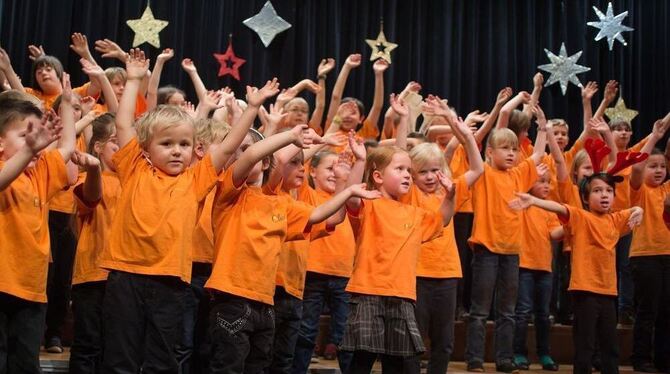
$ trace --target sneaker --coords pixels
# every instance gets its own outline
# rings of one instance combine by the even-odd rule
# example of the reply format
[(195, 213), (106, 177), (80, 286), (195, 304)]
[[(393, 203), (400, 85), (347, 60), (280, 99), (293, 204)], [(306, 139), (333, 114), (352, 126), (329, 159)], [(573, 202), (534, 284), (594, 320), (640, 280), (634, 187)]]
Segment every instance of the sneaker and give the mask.
[(45, 348), (47, 352), (52, 353), (63, 353), (63, 348), (60, 337), (54, 336), (48, 339), (47, 338), (47, 343), (45, 344)]
[(497, 363), (496, 364), (496, 371), (506, 373), (519, 373), (519, 369), (512, 360), (504, 360)]
[(514, 358), (514, 363), (519, 370), (529, 370), (530, 363), (525, 355), (515, 355)]
[(310, 360), (310, 363), (319, 363), (320, 361), (321, 360), (317, 357), (319, 356), (313, 355)]
[(540, 358), (540, 362), (542, 365), (543, 370), (552, 371), (558, 371), (559, 367), (549, 355), (542, 355)]
[(337, 357), (337, 347), (334, 343), (330, 343), (326, 345), (326, 346), (323, 353), (323, 358), (326, 360), (335, 360)]
[(484, 368), (483, 363), (476, 362), (474, 363), (468, 363), (467, 366), (467, 371), (469, 372), (482, 373), (485, 371)]
[(633, 366), (634, 370), (634, 371), (638, 372), (651, 373), (657, 373), (659, 372), (651, 362), (644, 362)]

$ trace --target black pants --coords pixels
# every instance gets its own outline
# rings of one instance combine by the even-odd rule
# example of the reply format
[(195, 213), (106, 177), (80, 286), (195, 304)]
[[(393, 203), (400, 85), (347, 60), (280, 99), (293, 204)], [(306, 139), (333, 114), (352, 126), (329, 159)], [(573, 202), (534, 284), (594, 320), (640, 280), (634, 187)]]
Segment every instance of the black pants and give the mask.
[(220, 373), (230, 374), (234, 373), (261, 374), (269, 367), (272, 357), (272, 347), (274, 331), (274, 312), (272, 306), (229, 294), (216, 294), (212, 299), (209, 324), (211, 343), (211, 353), (209, 365), (209, 372), (213, 374)]
[(47, 294), (48, 302), (46, 314), (46, 328), (45, 335), (46, 339), (53, 337), (61, 338), (63, 326), (66, 317), (71, 296), (71, 290), (72, 276), (77, 240), (72, 227), (74, 215), (50, 210), (48, 219), (52, 260), (49, 266), (47, 285)]
[(45, 304), (24, 300), (8, 294), (0, 293), (0, 373), (33, 373), (37, 374), (41, 373), (39, 359), (40, 344), (44, 323)]
[(299, 299), (287, 293), (284, 288), (277, 286), (275, 292), (274, 300), (275, 324), (274, 342), (273, 344), (272, 361), (269, 369), (269, 373), (274, 374), (290, 374), (292, 366), (295, 349), (298, 338), (302, 313), (302, 300)]
[(417, 374), (415, 363), (417, 358), (412, 356), (406, 357), (381, 354), (358, 350), (354, 352), (352, 361), (348, 373), (343, 374), (369, 374), (372, 370), (373, 365), (378, 357), (380, 358), (382, 365), (382, 374)]
[(574, 316), (573, 331), (573, 339), (575, 355), (574, 362), (574, 373), (581, 374), (591, 374), (592, 360), (595, 349), (596, 338), (599, 342), (602, 368), (600, 373), (607, 374), (618, 373), (618, 360), (617, 319), (617, 298), (613, 296), (600, 295), (594, 293), (578, 291), (572, 291)]
[(460, 259), (462, 272), (463, 276), (459, 283), (457, 292), (458, 308), (464, 311), (470, 310), (472, 272), (471, 268), (472, 256), (472, 252), (468, 242), (472, 229), (474, 216), (473, 213), (456, 213), (454, 216), (454, 227), (455, 237)]
[(572, 308), (572, 299), (568, 290), (571, 272), (571, 267), (570, 252), (563, 252), (564, 245), (560, 242), (552, 244), (553, 254), (553, 275), (554, 273), (552, 292), (552, 311), (555, 315), (556, 319), (556, 323), (565, 324), (572, 324), (573, 313)]
[(176, 277), (144, 275), (113, 271), (109, 275), (103, 304), (104, 328), (104, 344), (103, 373), (138, 373), (141, 369), (143, 373), (177, 373), (178, 367), (175, 351), (182, 335), (183, 309), (183, 295), (186, 284)]
[(208, 336), (208, 327), (210, 296), (208, 291), (203, 287), (211, 275), (212, 265), (208, 263), (198, 263), (194, 262), (192, 268), (192, 275), (190, 287), (185, 288), (184, 301), (184, 312), (183, 333), (182, 338), (177, 351), (177, 356), (180, 367), (180, 374), (199, 374), (207, 372), (208, 363), (210, 350)]
[(72, 306), (74, 317), (74, 337), (71, 349), (69, 365), (69, 369), (71, 374), (86, 373), (100, 373), (102, 369), (102, 356), (104, 344), (103, 331), (103, 301), (105, 292), (106, 282), (102, 281), (79, 284), (72, 287)]
[[(670, 255), (658, 256), (638, 256), (630, 258), (630, 262), (635, 290), (634, 294), (636, 302), (635, 321), (633, 332), (634, 337), (632, 361), (633, 365), (639, 365), (645, 363), (652, 363), (652, 344), (654, 333), (654, 328), (658, 318), (663, 318), (667, 321), (670, 316)], [(666, 323), (659, 323), (656, 327), (656, 338), (657, 352), (663, 342), (667, 342), (670, 338), (670, 326)], [(665, 365), (670, 364), (670, 352), (660, 352), (666, 359)], [(657, 355), (657, 359), (662, 358)]]

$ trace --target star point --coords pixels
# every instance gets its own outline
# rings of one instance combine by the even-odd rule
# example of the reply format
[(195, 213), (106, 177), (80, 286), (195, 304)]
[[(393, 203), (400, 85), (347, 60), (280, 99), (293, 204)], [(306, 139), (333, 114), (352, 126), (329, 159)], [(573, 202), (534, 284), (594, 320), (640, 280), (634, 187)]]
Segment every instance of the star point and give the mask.
[(387, 40), (383, 31), (381, 29), (376, 39), (365, 39), (366, 43), (373, 49), (371, 54), (370, 61), (373, 61), (381, 58), (385, 60), (391, 65), (391, 51), (398, 47), (398, 45)]
[(133, 43), (133, 47), (136, 47), (146, 42), (155, 47), (156, 48), (160, 48), (160, 38), (159, 34), (169, 23), (168, 21), (155, 19), (152, 11), (149, 5), (147, 5), (140, 19), (127, 20), (126, 23), (135, 33)]
[(624, 101), (622, 97), (619, 97), (614, 107), (605, 110), (605, 114), (611, 121), (616, 119), (620, 119), (625, 121), (630, 124), (634, 118), (638, 115), (638, 111), (627, 108)]
[(580, 51), (570, 56), (567, 55), (567, 51), (564, 43), (562, 43), (559, 54), (557, 55), (545, 48), (545, 52), (551, 63), (538, 66), (538, 69), (545, 71), (551, 74), (545, 85), (545, 87), (553, 84), (559, 82), (563, 95), (565, 95), (567, 88), (569, 82), (579, 87), (583, 87), (576, 75), (582, 73), (592, 70), (588, 67), (577, 64), (577, 60), (581, 57), (582, 51)]
[(274, 38), (280, 33), (292, 27), (292, 25), (279, 16), (276, 11), (271, 2), (267, 1), (259, 13), (243, 21), (245, 25), (253, 30), (259, 36), (265, 47), (268, 47)]
[(627, 44), (621, 32), (627, 32), (635, 30), (630, 27), (621, 24), (624, 18), (627, 17), (628, 12), (626, 11), (615, 16), (613, 12), (612, 3), (609, 1), (606, 14), (603, 14), (597, 7), (593, 6), (595, 12), (600, 21), (590, 22), (586, 24), (600, 30), (595, 38), (595, 42), (607, 37), (610, 52), (613, 49), (614, 41), (617, 40), (626, 46)]

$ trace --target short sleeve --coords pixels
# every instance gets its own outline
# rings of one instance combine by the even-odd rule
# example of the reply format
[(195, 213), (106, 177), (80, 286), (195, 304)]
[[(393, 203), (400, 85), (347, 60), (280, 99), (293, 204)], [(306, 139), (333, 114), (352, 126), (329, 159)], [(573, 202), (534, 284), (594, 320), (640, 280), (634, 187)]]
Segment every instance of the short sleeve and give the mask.
[(234, 164), (225, 171), (222, 178), (219, 178), (214, 203), (214, 205), (218, 206), (225, 205), (231, 205), (234, 201), (240, 194), (245, 187), (244, 183), (238, 187), (234, 186), (233, 175), (233, 171), (235, 166)]
[(432, 240), (442, 235), (444, 225), (444, 221), (442, 215), (439, 211), (435, 212), (424, 210), (423, 213), (423, 218), (421, 223), (422, 235), (422, 242), (427, 242)]
[(466, 179), (464, 175), (462, 175), (455, 180), (455, 185), (454, 210), (457, 211), (469, 200), (472, 198), (470, 189), (468, 187)]
[[(73, 92), (77, 94), (82, 98), (88, 96), (88, 89), (92, 83), (88, 82), (83, 85), (79, 87), (72, 89)], [(97, 97), (93, 97), (96, 98), (97, 100)]]
[(49, 150), (51, 151), (44, 152), (35, 164), (33, 177), (36, 179), (37, 184), (44, 184), (44, 189), (40, 188), (40, 191), (46, 191), (45, 200), (49, 201), (53, 196), (67, 187), (69, 183), (66, 165), (59, 150)]
[(561, 226), (561, 223), (559, 219), (557, 214), (555, 214), (551, 213), (547, 215), (547, 225), (549, 232), (550, 232), (557, 228)]
[(128, 143), (115, 153), (112, 159), (115, 165), (120, 180), (122, 184), (130, 177), (135, 170), (135, 168), (140, 161), (142, 161), (143, 155), (137, 137), (133, 137)]
[(314, 208), (314, 207), (299, 201), (295, 201), (289, 197), (284, 197), (288, 200), (287, 203), (287, 241), (307, 239), (307, 234), (310, 234), (312, 228), (309, 224), (309, 219)]
[(216, 183), (218, 176), (215, 168), (212, 163), (211, 155), (207, 154), (204, 158), (195, 164), (191, 169), (194, 176), (194, 183), (196, 195), (199, 202), (203, 201), (207, 196)]
[(632, 207), (631, 209), (627, 209), (616, 212), (611, 214), (611, 218), (612, 218), (615, 228), (619, 231), (620, 235), (630, 231), (630, 229), (628, 226), (628, 221), (633, 211)]
[(536, 167), (535, 163), (532, 158), (527, 158), (518, 165), (511, 170), (515, 178), (515, 183), (518, 191), (526, 191), (530, 190), (538, 178)]

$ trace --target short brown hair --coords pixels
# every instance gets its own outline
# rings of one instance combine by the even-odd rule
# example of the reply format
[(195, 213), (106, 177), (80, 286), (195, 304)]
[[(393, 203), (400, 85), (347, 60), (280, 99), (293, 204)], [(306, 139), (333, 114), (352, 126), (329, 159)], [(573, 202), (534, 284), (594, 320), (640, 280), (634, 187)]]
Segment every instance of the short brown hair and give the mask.
[(523, 112), (515, 108), (510, 115), (507, 127), (518, 137), (521, 132), (528, 130), (530, 127), (530, 117)]
[(34, 115), (41, 119), (42, 113), (39, 108), (29, 101), (10, 98), (2, 98), (0, 101), (0, 136), (4, 136), (8, 125), (18, 120), (22, 120), (31, 115)]
[(36, 58), (32, 65), (32, 78), (33, 82), (32, 87), (37, 90), (41, 91), (41, 88), (38, 84), (36, 78), (35, 79), (37, 70), (43, 67), (47, 66), (52, 68), (55, 70), (59, 83), (62, 79), (63, 73), (64, 71), (62, 63), (56, 57), (48, 55), (43, 55)]

